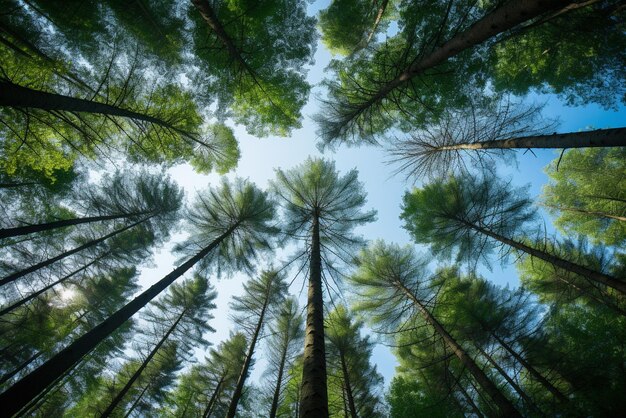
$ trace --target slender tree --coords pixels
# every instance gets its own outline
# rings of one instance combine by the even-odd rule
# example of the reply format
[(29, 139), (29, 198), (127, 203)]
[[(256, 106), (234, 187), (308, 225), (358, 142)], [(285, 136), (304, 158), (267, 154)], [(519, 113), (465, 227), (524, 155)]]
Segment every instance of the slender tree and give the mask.
[(521, 189), (514, 189), (507, 183), (486, 175), (481, 177), (467, 175), (462, 178), (454, 177), (446, 181), (440, 180), (405, 195), (402, 217), (405, 221), (405, 227), (411, 234), (417, 243), (427, 243), (435, 254), (449, 255), (456, 253), (458, 259), (476, 260), (485, 259), (490, 250), (498, 246), (504, 246), (551, 264), (556, 267), (584, 277), (626, 295), (626, 282), (601, 271), (596, 270), (560, 257), (553, 251), (543, 250), (538, 243), (530, 243), (528, 239), (519, 235), (522, 230), (535, 215), (529, 200)]
[(206, 72), (216, 78), (210, 88), (217, 91), (219, 106), (224, 109), (229, 108), (235, 120), (245, 125), (249, 132), (259, 136), (271, 134), (286, 135), (294, 128), (300, 127), (301, 116), (300, 111), (307, 99), (310, 87), (304, 78), (304, 67), (312, 58), (315, 47), (315, 19), (307, 16), (304, 2), (296, 0), (261, 0), (255, 4), (233, 3), (228, 6), (206, 0), (192, 0), (195, 10), (190, 11), (193, 25), (194, 52), (204, 65)]
[(202, 271), (216, 264), (225, 269), (252, 267), (254, 258), (262, 251), (270, 246), (271, 236), (276, 233), (276, 229), (271, 223), (274, 217), (274, 208), (264, 193), (251, 184), (240, 180), (233, 185), (224, 180), (219, 189), (209, 191), (206, 196), (200, 195), (187, 216), (188, 224), (193, 235), (190, 239), (178, 247), (179, 251), (196, 253), (192, 257), (91, 330), (54, 356), (36, 370), (22, 379), (0, 395), (9, 413), (15, 413), (90, 351), (178, 278), (196, 265)]
[(377, 372), (376, 367), (371, 365), (370, 361), (374, 344), (369, 337), (361, 337), (361, 331), (363, 327), (363, 322), (354, 319), (345, 306), (339, 304), (327, 317), (326, 337), (329, 357), (329, 363), (334, 365), (339, 371), (341, 385), (345, 394), (348, 415), (353, 418), (360, 417), (372, 417), (382, 416), (379, 409), (381, 402), (379, 398), (379, 392), (382, 385), (382, 376)]
[(357, 304), (356, 308), (361, 311), (367, 311), (371, 322), (381, 327), (396, 331), (406, 329), (407, 321), (412, 322), (416, 316), (421, 317), (445, 343), (447, 347), (457, 358), (494, 402), (502, 416), (521, 416), (514, 405), (488, 376), (438, 318), (433, 315), (431, 306), (434, 296), (426, 268), (428, 262), (425, 258), (419, 259), (412, 249), (378, 242), (362, 251), (357, 260), (358, 270), (349, 280), (357, 289), (362, 301)]
[(358, 172), (354, 169), (340, 178), (333, 163), (323, 160), (308, 159), (304, 164), (286, 172), (277, 169), (277, 178), (273, 186), (277, 195), (284, 205), (285, 219), (284, 229), (289, 237), (305, 242), (305, 248), (302, 254), (307, 257), (309, 269), (309, 282), (301, 400), (299, 405), (301, 418), (328, 416), (328, 399), (326, 383), (326, 367), (324, 329), (324, 306), (322, 288), (322, 277), (327, 279), (326, 285), (328, 290), (328, 280), (338, 271), (331, 263), (334, 258), (340, 261), (348, 261), (354, 247), (361, 245), (361, 240), (351, 233), (353, 228), (374, 220), (375, 211), (361, 212), (365, 199), (362, 187), (357, 178)]
[(235, 417), (240, 399), (243, 392), (245, 382), (253, 364), (253, 358), (257, 342), (263, 335), (263, 329), (268, 317), (279, 303), (284, 300), (288, 287), (283, 275), (274, 270), (262, 271), (258, 279), (250, 279), (244, 286), (244, 296), (235, 296), (231, 306), (233, 312), (233, 320), (238, 327), (247, 331), (248, 335), (248, 347), (245, 360), (241, 368), (235, 389), (231, 399), (227, 414), (228, 418)]
[[(393, 38), (360, 59), (332, 63), (338, 79), (327, 82), (330, 97), (324, 101), (324, 108), (317, 117), (324, 146), (340, 142), (358, 143), (359, 139), (375, 143), (375, 135), (383, 132), (400, 121), (417, 119), (420, 123), (430, 119), (447, 104), (463, 102), (468, 98), (461, 86), (485, 84), (480, 69), (486, 58), (478, 52), (484, 46), (488, 46), (497, 36), (534, 19), (565, 8), (573, 2), (565, 0), (498, 3), (489, 7), (479, 6), (471, 3), (443, 2), (417, 6), (409, 2), (401, 12), (403, 29)], [(429, 75), (436, 75), (440, 86), (425, 80)]]
[(580, 234), (586, 236), (595, 243), (620, 246), (626, 243), (626, 184), (624, 184), (626, 176), (626, 147), (614, 149), (569, 150), (559, 160), (553, 161), (546, 169), (551, 181), (543, 187), (542, 204), (552, 215), (556, 216), (555, 225), (559, 230), (568, 235)]
[(207, 279), (198, 275), (192, 281), (184, 282), (180, 285), (174, 283), (163, 299), (154, 303), (154, 309), (148, 316), (151, 323), (162, 324), (174, 320), (147, 355), (141, 364), (122, 388), (111, 401), (102, 414), (103, 417), (110, 416), (157, 353), (167, 341), (177, 341), (179, 358), (183, 351), (190, 351), (199, 346), (205, 346), (209, 344), (202, 335), (207, 332), (214, 332), (213, 328), (208, 325), (208, 320), (214, 318), (207, 312), (215, 308), (213, 300), (217, 297), (217, 293), (209, 288)]
[(398, 171), (406, 173), (407, 177), (436, 177), (452, 173), (464, 172), (474, 166), (484, 166), (493, 159), (513, 157), (516, 150), (539, 149), (619, 147), (626, 145), (626, 128), (602, 129), (583, 132), (555, 133), (556, 123), (541, 117), (542, 106), (528, 105), (501, 99), (497, 97), (475, 103), (461, 109), (447, 109), (439, 119), (401, 139), (389, 143), (388, 150), (392, 161), (398, 165)]
[(297, 301), (294, 297), (286, 299), (281, 305), (275, 319), (270, 323), (266, 348), (269, 365), (266, 374), (269, 375), (268, 382), (268, 387), (272, 389), (270, 410), (268, 416), (270, 418), (276, 418), (279, 406), (282, 403), (287, 374), (296, 356), (299, 352), (297, 346), (301, 343), (304, 336), (304, 331), (303, 327), (304, 319), (300, 313)]
[(55, 256), (8, 275), (0, 280), (0, 285), (5, 285), (27, 275), (49, 266), (65, 258), (101, 244), (133, 228), (149, 222), (151, 228), (163, 239), (167, 237), (169, 229), (174, 222), (176, 214), (181, 207), (182, 191), (169, 178), (141, 173), (136, 176), (124, 176), (119, 172), (110, 177), (105, 179), (101, 188), (92, 194), (87, 205), (96, 210), (104, 208), (111, 208), (115, 211), (127, 214), (126, 218), (127, 223), (102, 236), (91, 239), (78, 239), (82, 244)]

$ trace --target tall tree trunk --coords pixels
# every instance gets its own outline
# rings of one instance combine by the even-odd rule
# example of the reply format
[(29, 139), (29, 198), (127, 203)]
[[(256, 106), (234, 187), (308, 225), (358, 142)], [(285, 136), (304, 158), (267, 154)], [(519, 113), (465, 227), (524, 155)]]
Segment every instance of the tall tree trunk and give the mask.
[(124, 418), (128, 418), (130, 415), (138, 405), (145, 393), (148, 389), (150, 385), (151, 384), (147, 384), (143, 389), (137, 398), (133, 403), (129, 409), (124, 416)]
[(242, 394), (245, 382), (247, 378), (250, 366), (255, 349), (256, 344), (262, 328), (267, 306), (269, 302), (269, 293), (265, 300), (251, 340), (245, 360), (239, 375), (236, 387), (233, 393), (227, 414), (227, 418), (234, 418), (236, 414), (238, 403)]
[(593, 216), (616, 220), (626, 222), (626, 217), (613, 215), (598, 211), (590, 211), (583, 209), (574, 208), (568, 207), (564, 207), (542, 203), (541, 206), (547, 207), (561, 211), (578, 213), (588, 215), (591, 217)]
[(223, 234), (194, 256), (157, 282), (93, 329), (77, 339), (67, 347), (52, 357), (48, 361), (12, 386), (0, 395), (0, 402), (3, 406), (3, 412), (10, 416), (21, 409), (61, 375), (74, 366), (78, 361), (140, 310), (178, 278), (180, 277), (214, 249), (240, 225), (236, 223)]
[(348, 368), (345, 360), (345, 356), (341, 352), (340, 357), (341, 363), (344, 380), (345, 391), (348, 405), (351, 418), (358, 418), (357, 412), (355, 404), (354, 399), (352, 388), (350, 380)]
[(506, 381), (518, 394), (526, 404), (541, 416), (546, 416), (528, 396), (522, 389), (508, 374), (493, 358), (490, 354), (489, 354), (483, 349), (479, 345), (475, 344), (476, 347), (479, 351), (498, 372)]
[(484, 416), (474, 401), (465, 389), (460, 383), (457, 379), (456, 381), (456, 385), (467, 402), (475, 415), (479, 418), (484, 418)]
[(186, 309), (184, 309), (172, 325), (158, 343), (144, 360), (139, 368), (134, 373), (122, 389), (121, 389), (110, 403), (106, 410), (102, 413), (101, 418), (110, 416), (111, 414), (126, 394), (131, 388), (134, 383), (140, 376), (161, 347), (164, 344), (171, 334), (176, 328), (186, 313)]
[(483, 390), (488, 393), (497, 406), (501, 416), (521, 418), (520, 414), (512, 403), (507, 399), (493, 382), (488, 377), (484, 372), (460, 345), (436, 319), (422, 303), (403, 283), (396, 281), (396, 286), (415, 304), (425, 321), (431, 325), (461, 362), (465, 368), (467, 368)]
[(319, 215), (316, 211), (313, 215), (310, 268), (305, 336), (305, 343), (303, 357), (303, 370), (299, 409), (301, 418), (327, 418), (329, 414), (328, 407), (327, 381), (325, 351), (322, 281), (321, 276), (321, 260), (319, 222)]
[(370, 31), (362, 47), (363, 48), (367, 47), (371, 41), (371, 40), (375, 34), (378, 27), (379, 26), (388, 4), (389, 0), (382, 0), (381, 5), (378, 10), (376, 16), (373, 26)]
[(86, 269), (101, 259), (107, 256), (112, 251), (106, 251), (106, 252), (83, 266), (56, 281), (33, 293), (24, 298), (17, 302), (5, 308), (0, 311), (0, 316), (4, 315), (16, 309), (50, 289), (55, 286), (59, 284), (64, 282), (80, 272)]
[(25, 87), (6, 81), (0, 81), (0, 106), (22, 108), (34, 108), (49, 111), (58, 111), (97, 114), (122, 117), (138, 121), (148, 122), (188, 137), (192, 137), (191, 133), (184, 131), (161, 119), (145, 114), (121, 108), (116, 106), (84, 99), (76, 98), (59, 94), (46, 92)]
[(229, 371), (224, 371), (223, 375), (221, 376), (215, 389), (212, 394), (212, 395), (202, 416), (203, 418), (207, 418), (209, 417), (214, 405), (217, 401), (223, 383), (228, 372)]
[(115, 236), (140, 224), (147, 221), (157, 215), (152, 215), (143, 219), (142, 219), (97, 239), (88, 242), (56, 256), (5, 277), (0, 280), (0, 286), (10, 283), (26, 275), (48, 266), (62, 259), (79, 252), (99, 244), (110, 238)]
[(491, 334), (497, 342), (519, 362), (531, 375), (535, 379), (539, 382), (557, 399), (562, 403), (566, 403), (569, 402), (568, 398), (550, 382), (519, 354), (506, 342), (496, 334), (492, 332)]
[(621, 128), (605, 129), (583, 132), (573, 132), (558, 134), (539, 135), (531, 136), (510, 138), (506, 139), (455, 144), (442, 146), (435, 148), (436, 151), (465, 150), (502, 149), (522, 149), (537, 148), (541, 149), (572, 148), (611, 147), (621, 147), (626, 146), (626, 128)]
[(248, 63), (244, 60), (239, 51), (217, 17), (208, 0), (192, 0), (192, 2), (208, 25), (213, 32), (226, 49), (230, 58), (244, 69), (251, 75), (254, 76), (254, 71), (249, 67)]
[(125, 214), (109, 215), (89, 217), (68, 219), (33, 225), (29, 225), (20, 227), (8, 228), (0, 228), (0, 239), (30, 234), (38, 232), (47, 231), (59, 228), (95, 222), (134, 217), (132, 216), (144, 215), (151, 212), (147, 211)]
[(19, 183), (0, 183), (0, 189), (5, 188), (14, 188), (26, 186), (36, 185), (38, 183), (34, 182), (21, 182)]
[(518, 250), (540, 259), (549, 263), (556, 267), (563, 269), (582, 276), (596, 282), (612, 288), (626, 296), (626, 282), (618, 279), (607, 274), (592, 270), (580, 265), (573, 263), (540, 250), (531, 247), (520, 242), (516, 241), (495, 233), (487, 229), (465, 221), (460, 221), (469, 227), (500, 242), (510, 246)]
[(509, 1), (478, 21), (464, 32), (459, 33), (424, 57), (407, 68), (394, 79), (381, 86), (378, 91), (367, 100), (360, 104), (351, 114), (349, 120), (353, 119), (375, 104), (381, 101), (394, 90), (427, 70), (468, 49), (478, 45), (492, 37), (508, 30), (522, 23), (537, 17), (544, 13), (563, 8), (573, 2), (569, 0), (526, 0), (524, 1)]
[(23, 362), (13, 370), (11, 372), (7, 373), (0, 378), (0, 384), (2, 384), (10, 379), (24, 369), (43, 354), (43, 351), (39, 351), (36, 353), (28, 359)]
[(275, 418), (277, 412), (279, 401), (281, 391), (282, 381), (287, 354), (288, 344), (288, 334), (287, 334), (284, 342), (285, 344), (284, 348), (281, 354), (278, 373), (276, 382), (276, 386), (273, 397), (270, 411), (269, 418)]

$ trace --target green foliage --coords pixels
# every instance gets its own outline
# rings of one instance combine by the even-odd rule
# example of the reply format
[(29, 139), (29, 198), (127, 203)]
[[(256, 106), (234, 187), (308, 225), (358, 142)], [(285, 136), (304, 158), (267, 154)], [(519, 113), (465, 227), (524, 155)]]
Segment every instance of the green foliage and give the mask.
[(626, 242), (626, 148), (590, 148), (586, 149), (567, 150), (560, 161), (554, 161), (545, 169), (551, 180), (544, 188), (542, 199), (549, 212), (557, 217), (555, 221), (556, 227), (567, 236), (579, 234), (589, 238), (593, 242), (608, 245), (623, 246)]
[(446, 180), (436, 180), (404, 196), (401, 218), (405, 221), (405, 227), (417, 243), (429, 244), (433, 253), (448, 258), (453, 257), (458, 261), (465, 261), (474, 266), (481, 260), (489, 266), (488, 255), (501, 244), (484, 233), (484, 230), (509, 238), (521, 233), (531, 235), (534, 231), (527, 224), (535, 218), (535, 211), (524, 189), (512, 188), (509, 182), (505, 182), (485, 174), (481, 177), (469, 175), (461, 177), (452, 177)]
[(194, 255), (224, 234), (234, 229), (216, 249), (197, 263), (198, 272), (213, 269), (219, 274), (223, 273), (228, 274), (235, 270), (253, 271), (260, 253), (272, 247), (274, 238), (279, 231), (275, 224), (275, 203), (251, 182), (237, 179), (233, 182), (223, 179), (219, 187), (210, 189), (197, 195), (186, 215), (186, 227), (191, 237), (174, 247), (176, 252), (187, 255)]
[(619, 102), (626, 103), (626, 91), (624, 84), (626, 77), (626, 39), (624, 21), (624, 11), (617, 1), (597, 2), (590, 7), (578, 8), (566, 14), (550, 19), (546, 22), (521, 32), (495, 45), (491, 52), (493, 61), (492, 74), (496, 89), (511, 92), (517, 95), (523, 95), (533, 90), (545, 93), (556, 93), (570, 105), (582, 105), (595, 102), (606, 108), (616, 108)]

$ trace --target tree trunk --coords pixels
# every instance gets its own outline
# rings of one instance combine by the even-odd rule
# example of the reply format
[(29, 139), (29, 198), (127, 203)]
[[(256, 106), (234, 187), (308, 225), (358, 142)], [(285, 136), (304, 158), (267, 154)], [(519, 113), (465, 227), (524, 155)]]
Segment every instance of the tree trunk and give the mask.
[(284, 348), (281, 354), (281, 356), (278, 373), (277, 377), (276, 386), (273, 397), (270, 411), (269, 418), (275, 418), (276, 416), (280, 395), (283, 375), (284, 371), (284, 367), (286, 360), (288, 345), (288, 335), (286, 335), (285, 344)]
[(22, 182), (20, 183), (0, 183), (0, 189), (5, 188), (14, 188), (26, 186), (36, 185), (38, 183), (34, 182)]
[(74, 366), (78, 361), (129, 319), (137, 312), (213, 250), (238, 227), (239, 223), (236, 223), (201, 251), (146, 290), (93, 329), (77, 339), (67, 347), (55, 355), (38, 368), (20, 380), (0, 395), (0, 404), (4, 406), (3, 411), (6, 415), (10, 416), (21, 409), (61, 375)]
[(569, 402), (568, 398), (558, 389), (551, 383), (529, 363), (502, 339), (499, 336), (492, 332), (491, 334), (501, 346), (515, 358), (527, 371), (549, 391), (553, 394), (554, 397), (558, 399), (561, 403), (565, 403)]
[(14, 310), (40, 295), (55, 286), (59, 284), (64, 282), (78, 273), (86, 269), (110, 253), (109, 250), (102, 255), (93, 260), (85, 265), (54, 282), (35, 292), (31, 294), (17, 302), (5, 308), (0, 311), (0, 316), (4, 315)]
[(48, 266), (62, 259), (86, 249), (99, 244), (110, 238), (115, 236), (140, 224), (147, 221), (157, 215), (151, 215), (151, 216), (135, 222), (95, 240), (90, 241), (87, 243), (82, 245), (39, 263), (5, 277), (0, 280), (0, 286), (10, 283), (26, 275)]
[(475, 415), (479, 418), (484, 418), (484, 416), (474, 401), (464, 388), (457, 379), (456, 384), (457, 386), (461, 392), (461, 393), (467, 402), (470, 406)]
[(136, 400), (135, 401), (129, 409), (124, 416), (124, 418), (128, 418), (133, 411), (137, 406), (143, 397), (145, 393), (148, 389), (150, 385), (148, 383), (143, 389)]
[(435, 330), (443, 339), (446, 344), (459, 359), (465, 368), (467, 368), (483, 390), (488, 393), (499, 409), (501, 416), (521, 418), (521, 416), (512, 403), (507, 399), (493, 382), (488, 377), (484, 372), (457, 342), (426, 308), (414, 294), (400, 282), (396, 280), (396, 285), (417, 307), (423, 317)]
[(192, 2), (199, 12), (202, 17), (207, 23), (209, 27), (217, 37), (226, 49), (230, 58), (254, 77), (254, 71), (249, 67), (248, 63), (244, 60), (239, 51), (217, 17), (208, 0), (192, 0)]
[(547, 207), (560, 211), (571, 212), (583, 214), (593, 216), (616, 220), (626, 222), (626, 217), (613, 215), (598, 211), (590, 211), (582, 209), (566, 207), (562, 207), (543, 203), (540, 205)]
[(47, 231), (64, 227), (109, 220), (128, 218), (149, 213), (148, 211), (127, 214), (108, 215), (89, 217), (68, 219), (33, 225), (11, 228), (0, 228), (0, 239), (30, 234), (38, 232)]
[(7, 373), (0, 378), (0, 384), (2, 384), (10, 379), (24, 369), (44, 353), (41, 351), (39, 351), (36, 353), (13, 370), (11, 372)]
[(134, 383), (140, 376), (155, 355), (176, 328), (186, 313), (186, 308), (178, 317), (158, 343), (149, 354), (138, 369), (134, 373), (130, 379), (110, 403), (106, 410), (102, 413), (101, 418), (110, 416), (111, 414), (126, 394), (131, 388)]
[(234, 418), (236, 414), (238, 403), (242, 394), (245, 381), (247, 377), (257, 341), (261, 331), (268, 302), (269, 302), (269, 293), (266, 298), (253, 334), (248, 351), (237, 382), (236, 387), (233, 393), (227, 414), (227, 418)]
[(321, 270), (321, 258), (319, 228), (319, 215), (316, 211), (313, 216), (310, 268), (305, 336), (305, 343), (303, 357), (303, 370), (299, 409), (301, 418), (328, 418), (329, 413), (328, 406), (327, 381), (325, 351), (323, 301)]
[(343, 375), (344, 377), (345, 389), (347, 400), (348, 405), (351, 418), (358, 418), (358, 417), (353, 395), (352, 388), (349, 376), (349, 373), (343, 352), (340, 355)]
[(583, 266), (573, 263), (540, 250), (531, 247), (524, 244), (497, 234), (489, 230), (467, 222), (463, 221), (462, 222), (473, 229), (498, 241), (530, 255), (552, 264), (554, 266), (582, 276), (596, 282), (612, 288), (626, 296), (626, 282), (618, 279), (607, 274), (591, 270)]
[(217, 401), (220, 391), (222, 385), (228, 372), (226, 371), (225, 370), (219, 381), (214, 391), (213, 392), (211, 397), (204, 412), (202, 417), (204, 418), (208, 418), (209, 417), (211, 412), (214, 405)]
[(362, 103), (351, 113), (350, 120), (355, 118), (373, 105), (379, 102), (397, 88), (406, 83), (416, 76), (422, 74), (425, 70), (430, 69), (465, 50), (478, 45), (492, 37), (508, 30), (522, 23), (530, 20), (544, 13), (563, 8), (573, 2), (569, 0), (527, 0), (525, 1), (509, 1), (478, 21), (467, 30), (456, 35), (417, 62), (407, 68), (394, 79), (380, 87), (378, 91), (370, 98)]
[(535, 403), (534, 403), (522, 389), (507, 373), (493, 358), (493, 357), (484, 350), (479, 346), (475, 344), (476, 347), (479, 351), (507, 382), (518, 394), (526, 404), (541, 416), (545, 416)]
[(188, 137), (192, 135), (159, 118), (125, 109), (115, 106), (84, 99), (81, 99), (54, 93), (50, 93), (25, 87), (6, 81), (0, 81), (0, 106), (22, 108), (34, 108), (49, 111), (58, 111), (97, 114), (122, 117), (138, 121), (148, 122)]
[(375, 34), (378, 27), (379, 26), (386, 9), (389, 0), (382, 0), (381, 5), (378, 10), (377, 13), (373, 26), (368, 35), (363, 46), (363, 48), (367, 47), (371, 41), (371, 40)]
[(438, 151), (462, 150), (505, 149), (527, 149), (532, 148), (545, 149), (607, 147), (621, 147), (626, 146), (626, 128), (621, 128), (605, 129), (583, 132), (573, 132), (558, 134), (541, 135), (503, 139), (499, 140), (483, 141), (442, 146), (435, 149)]

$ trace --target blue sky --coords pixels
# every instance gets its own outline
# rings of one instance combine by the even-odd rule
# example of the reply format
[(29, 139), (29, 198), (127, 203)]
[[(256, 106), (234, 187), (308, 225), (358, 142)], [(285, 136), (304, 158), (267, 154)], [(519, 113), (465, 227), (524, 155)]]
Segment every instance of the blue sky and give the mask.
[[(333, 153), (321, 154), (317, 148), (316, 127), (310, 117), (317, 112), (318, 104), (314, 96), (319, 90), (314, 88), (310, 101), (303, 110), (305, 116), (302, 128), (293, 132), (290, 138), (269, 137), (261, 139), (249, 136), (242, 127), (234, 127), (241, 148), (241, 158), (237, 169), (228, 175), (248, 178), (263, 188), (267, 188), (269, 180), (274, 178), (275, 168), (288, 169), (302, 162), (309, 156), (321, 156), (335, 161), (337, 169), (343, 173), (353, 168), (358, 168), (360, 181), (364, 183), (368, 198), (366, 209), (373, 208), (378, 209), (378, 220), (357, 230), (367, 239), (381, 239), (402, 244), (410, 244), (409, 237), (402, 227), (399, 218), (402, 195), (413, 186), (401, 176), (392, 176), (393, 168), (385, 164), (386, 156), (382, 149), (369, 147), (353, 148), (342, 148)], [(544, 115), (561, 119), (560, 132), (584, 130), (589, 127), (599, 128), (623, 126), (626, 121), (626, 108), (622, 107), (616, 112), (606, 111), (595, 105), (575, 108), (563, 106), (554, 96), (533, 96), (529, 99), (546, 103)], [(537, 196), (548, 179), (543, 170), (547, 163), (558, 156), (558, 151), (547, 150), (524, 154), (519, 153), (517, 167), (498, 167), (502, 175), (512, 176), (514, 183), (522, 185), (529, 184), (532, 196)], [(235, 275), (232, 279), (212, 280), (218, 291), (218, 307), (213, 313), (216, 317), (210, 324), (218, 331), (207, 338), (214, 346), (227, 337), (232, 326), (228, 316), (228, 305), (233, 295), (241, 294), (242, 284), (248, 278), (243, 275)], [(186, 190), (188, 198), (210, 185), (217, 185), (221, 177), (214, 175), (197, 175), (187, 164), (170, 169), (171, 176)], [(151, 284), (172, 270), (176, 258), (169, 253), (171, 245), (167, 245), (156, 253), (154, 267), (144, 269), (140, 280), (143, 285)], [(387, 347), (377, 345), (372, 359), (385, 379), (385, 386), (389, 383), (397, 363)], [(331, 56), (319, 42), (313, 68), (309, 71), (309, 81), (316, 85), (324, 76), (323, 71)], [(486, 277), (498, 284), (515, 286), (518, 282), (514, 268), (501, 269), (496, 265), (492, 272), (484, 271)], [(299, 292), (303, 284), (301, 277), (292, 285), (291, 292), (298, 295), (303, 306), (305, 294)], [(265, 365), (264, 360), (258, 359), (252, 379), (258, 382)], [(324, 2), (316, 2), (315, 9), (324, 6)], [(181, 239), (184, 235), (178, 234), (173, 238)], [(262, 354), (263, 346), (258, 352)]]

